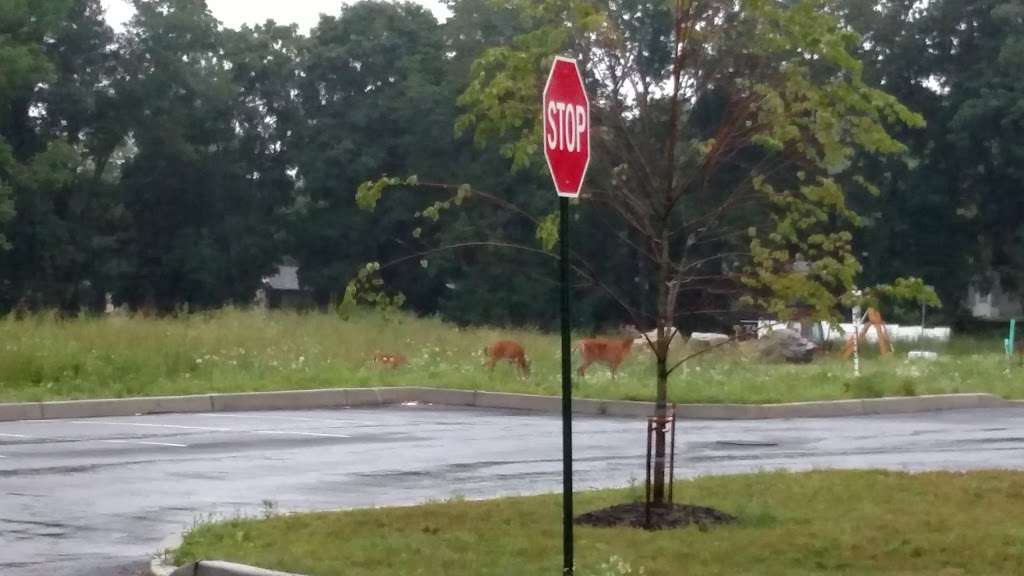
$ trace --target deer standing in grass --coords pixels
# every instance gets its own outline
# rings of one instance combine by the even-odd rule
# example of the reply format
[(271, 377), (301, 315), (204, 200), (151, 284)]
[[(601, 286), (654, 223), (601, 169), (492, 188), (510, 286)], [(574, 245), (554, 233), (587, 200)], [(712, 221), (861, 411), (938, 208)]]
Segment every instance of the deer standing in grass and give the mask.
[(526, 355), (524, 347), (517, 342), (510, 340), (502, 340), (494, 343), (484, 349), (484, 353), (487, 357), (484, 366), (489, 368), (493, 372), (495, 364), (500, 360), (504, 360), (516, 365), (519, 369), (524, 377), (529, 376), (530, 371), (529, 366), (529, 361)]
[(628, 356), (638, 334), (634, 329), (627, 329), (628, 337), (621, 339), (609, 339), (601, 338), (585, 339), (578, 342), (576, 347), (580, 350), (582, 362), (578, 370), (579, 377), (584, 377), (587, 368), (595, 362), (607, 364), (611, 370), (612, 378), (616, 378), (618, 368)]
[(398, 354), (389, 354), (378, 351), (374, 353), (373, 361), (375, 365), (382, 368), (389, 367), (392, 369), (396, 369), (407, 363), (407, 359), (404, 355)]

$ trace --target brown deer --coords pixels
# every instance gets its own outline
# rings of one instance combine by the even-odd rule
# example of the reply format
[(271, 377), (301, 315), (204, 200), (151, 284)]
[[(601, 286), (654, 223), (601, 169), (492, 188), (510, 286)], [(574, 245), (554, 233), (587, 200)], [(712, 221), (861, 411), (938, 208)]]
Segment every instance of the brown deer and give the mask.
[(406, 364), (408, 360), (404, 355), (398, 354), (389, 354), (378, 351), (374, 353), (373, 360), (375, 365), (381, 368), (388, 367), (392, 369), (396, 369)]
[(517, 342), (510, 340), (502, 340), (494, 343), (484, 349), (484, 353), (487, 357), (484, 366), (489, 368), (493, 372), (495, 364), (501, 360), (505, 360), (517, 366), (524, 376), (529, 376), (530, 371), (529, 366), (529, 361), (526, 356), (525, 349)]
[(611, 370), (612, 378), (616, 378), (618, 368), (628, 356), (638, 335), (635, 329), (627, 328), (628, 337), (621, 339), (609, 339), (601, 338), (585, 339), (578, 342), (576, 348), (580, 349), (582, 363), (578, 370), (579, 377), (584, 377), (587, 368), (595, 362), (607, 364)]

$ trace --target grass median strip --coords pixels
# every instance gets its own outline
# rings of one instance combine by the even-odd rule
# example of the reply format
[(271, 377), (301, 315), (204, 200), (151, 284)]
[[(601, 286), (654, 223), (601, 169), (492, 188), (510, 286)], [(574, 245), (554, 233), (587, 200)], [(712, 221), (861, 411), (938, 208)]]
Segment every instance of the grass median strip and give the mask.
[[(817, 471), (804, 473), (772, 473), (700, 478), (676, 484), (676, 501), (715, 507), (739, 517), (739, 523), (702, 531), (693, 528), (648, 532), (633, 529), (576, 527), (578, 575), (584, 576), (624, 573), (600, 568), (614, 556), (651, 576), (686, 575), (920, 575), (1011, 575), (1024, 573), (1024, 472), (929, 473), (909, 474), (879, 471)], [(412, 507), (273, 516), (263, 519), (237, 519), (195, 527), (174, 557), (179, 564), (200, 559), (221, 559), (316, 576), (509, 576), (528, 576), (558, 573), (561, 557), (560, 496), (548, 495), (479, 501), (448, 501)], [(575, 496), (579, 513), (643, 497), (635, 488), (581, 493)]]

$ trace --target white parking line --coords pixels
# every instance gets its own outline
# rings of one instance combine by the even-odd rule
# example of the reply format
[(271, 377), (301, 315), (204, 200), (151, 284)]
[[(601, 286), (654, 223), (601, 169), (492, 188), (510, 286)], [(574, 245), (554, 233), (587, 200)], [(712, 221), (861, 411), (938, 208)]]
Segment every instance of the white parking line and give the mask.
[(173, 447), (188, 448), (187, 444), (168, 443), (147, 441), (131, 440), (101, 440), (101, 442), (109, 443), (128, 444), (148, 445), (157, 446)]
[(5, 437), (16, 438), (27, 439), (31, 438), (30, 436), (18, 434), (0, 433), (0, 437)]
[(95, 421), (70, 421), (67, 423), (75, 424), (96, 425), (119, 426), (130, 426), (154, 428), (162, 428), (205, 431), (228, 432), (236, 432), (237, 430), (228, 428), (210, 427), (192, 426), (165, 424), (137, 423), (135, 422), (117, 422)]
[(283, 435), (291, 435), (332, 438), (351, 438), (351, 435), (285, 430), (251, 430), (216, 427), (194, 426), (129, 422), (87, 421), (70, 421), (67, 423), (76, 424), (116, 426), (129, 426), (153, 428), (160, 428), (190, 430), (221, 432), (228, 432)]
[(282, 430), (258, 430), (251, 432), (258, 434), (292, 435), (319, 437), (340, 438), (352, 438), (349, 435), (309, 432)]
[(229, 414), (221, 413), (203, 413), (197, 415), (202, 416), (218, 418), (235, 418), (258, 419), (263, 420), (272, 419), (290, 421), (313, 422), (318, 422), (335, 424), (336, 423), (355, 424), (363, 422), (355, 420), (301, 417), (268, 415)]

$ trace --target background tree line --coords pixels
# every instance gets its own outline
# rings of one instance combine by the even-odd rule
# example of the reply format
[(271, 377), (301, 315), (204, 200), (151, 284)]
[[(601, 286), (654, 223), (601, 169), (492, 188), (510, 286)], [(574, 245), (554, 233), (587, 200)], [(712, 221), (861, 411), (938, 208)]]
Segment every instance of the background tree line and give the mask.
[[(549, 181), (541, 171), (509, 171), (508, 149), (476, 147), (472, 135), (453, 130), (477, 60), (488, 48), (503, 47), (537, 27), (538, 16), (514, 2), (453, 0), (444, 24), (418, 5), (363, 1), (324, 17), (308, 36), (273, 22), (232, 31), (217, 23), (202, 0), (136, 1), (137, 13), (123, 33), (116, 34), (105, 24), (99, 0), (0, 0), (0, 309), (100, 309), (106, 291), (133, 307), (167, 312), (185, 305), (197, 309), (249, 302), (261, 279), (287, 256), (301, 265), (301, 279), (322, 306), (335, 303), (365, 261), (391, 262), (427, 247), (417, 243), (426, 191), (393, 196), (371, 216), (356, 207), (353, 194), (360, 183), (384, 174), (417, 176), (437, 182), (467, 182), (532, 214), (547, 214), (554, 207)], [(866, 80), (925, 117), (928, 127), (893, 129), (908, 151), (895, 156), (861, 158), (879, 193), (853, 192), (849, 201), (865, 221), (853, 238), (865, 284), (911, 275), (935, 286), (952, 315), (975, 275), (992, 270), (1010, 291), (1024, 288), (1024, 6), (1019, 0), (938, 0), (934, 2), (838, 0), (821, 5), (859, 35), (855, 52)], [(388, 283), (406, 295), (411, 308), (465, 323), (552, 325), (556, 302), (554, 261), (496, 248), (468, 248), (434, 253), (385, 269)], [(596, 206), (580, 211), (576, 243), (601, 275), (621, 286), (644, 276), (618, 225)], [(537, 245), (536, 223), (498, 205), (473, 203), (444, 225), (425, 231), (441, 244), (457, 244), (487, 230), (495, 241)], [(600, 290), (579, 290), (576, 313), (584, 324), (619, 322), (622, 307)], [(638, 38), (665, 32), (648, 3), (633, 0), (612, 5)], [(650, 287), (641, 283), (623, 296), (636, 308), (651, 306)], [(696, 313), (713, 305), (693, 299), (691, 325), (715, 322)], [(666, 55), (651, 52), (645, 65), (656, 66)]]

